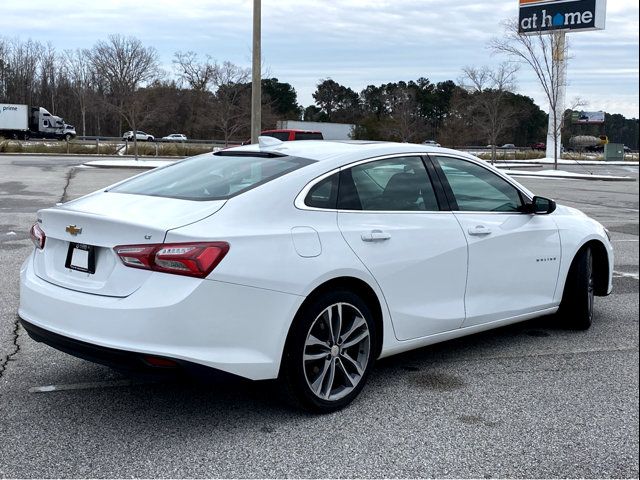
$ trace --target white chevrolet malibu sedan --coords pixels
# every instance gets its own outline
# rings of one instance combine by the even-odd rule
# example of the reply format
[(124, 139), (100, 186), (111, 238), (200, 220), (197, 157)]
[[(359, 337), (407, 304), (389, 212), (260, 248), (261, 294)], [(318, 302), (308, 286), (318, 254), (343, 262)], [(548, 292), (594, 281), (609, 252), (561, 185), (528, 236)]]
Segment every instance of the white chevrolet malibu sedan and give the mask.
[(347, 405), (360, 393), (377, 358), (552, 313), (570, 328), (585, 329), (592, 323), (594, 295), (603, 296), (612, 291), (613, 250), (605, 228), (579, 211), (539, 197), (478, 158), (461, 152), (424, 145), (371, 142), (284, 142), (262, 136), (260, 143), (190, 158), (137, 176), (78, 199), (39, 211), (31, 232), (35, 248), (22, 267), (19, 316), (31, 337), (73, 355), (120, 368), (170, 370), (207, 367), (250, 379), (281, 379), (283, 389), (301, 406), (314, 411), (332, 411)]

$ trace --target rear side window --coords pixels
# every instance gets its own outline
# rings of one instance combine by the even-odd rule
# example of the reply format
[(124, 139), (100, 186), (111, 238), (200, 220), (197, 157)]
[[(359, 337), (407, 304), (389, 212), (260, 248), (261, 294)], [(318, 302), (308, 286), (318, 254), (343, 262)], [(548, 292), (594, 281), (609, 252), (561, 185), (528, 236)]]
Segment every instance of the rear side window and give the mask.
[(312, 163), (312, 160), (289, 156), (279, 157), (254, 156), (238, 155), (236, 151), (227, 155), (204, 155), (185, 160), (131, 179), (111, 189), (112, 192), (164, 197), (201, 201), (227, 199)]
[(336, 173), (314, 185), (310, 190), (305, 199), (305, 205), (316, 208), (331, 209), (335, 209), (336, 207), (338, 186), (338, 173)]
[(343, 171), (340, 178), (338, 208), (348, 210), (383, 211), (437, 211), (439, 208), (434, 190), (427, 172), (420, 157), (398, 157), (365, 163)]
[(319, 132), (315, 133), (311, 132), (296, 132), (295, 135), (295, 140), (323, 140), (323, 135)]

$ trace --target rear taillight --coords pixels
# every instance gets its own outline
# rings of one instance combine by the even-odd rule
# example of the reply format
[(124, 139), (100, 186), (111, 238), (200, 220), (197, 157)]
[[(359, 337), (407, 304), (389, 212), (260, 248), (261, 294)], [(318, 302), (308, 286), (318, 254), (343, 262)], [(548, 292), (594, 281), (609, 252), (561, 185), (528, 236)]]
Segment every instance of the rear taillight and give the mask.
[(30, 228), (30, 237), (35, 247), (39, 249), (43, 249), (45, 244), (46, 236), (44, 232), (37, 222)]
[(132, 245), (115, 246), (114, 250), (125, 266), (162, 272), (204, 278), (219, 264), (229, 250), (229, 244), (225, 242), (197, 242), (193, 243)]

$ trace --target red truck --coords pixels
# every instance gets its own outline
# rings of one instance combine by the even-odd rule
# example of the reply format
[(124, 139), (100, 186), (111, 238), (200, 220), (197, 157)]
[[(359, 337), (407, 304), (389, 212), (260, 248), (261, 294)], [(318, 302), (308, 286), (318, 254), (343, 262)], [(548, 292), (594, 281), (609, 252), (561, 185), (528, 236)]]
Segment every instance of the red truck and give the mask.
[[(270, 136), (282, 141), (312, 140), (324, 140), (322, 132), (318, 131), (295, 129), (274, 129), (272, 130), (265, 130), (260, 133), (260, 136)], [(248, 139), (241, 144), (243, 145), (247, 145), (251, 144), (251, 139)]]
[(311, 140), (323, 140), (323, 136), (322, 132), (318, 131), (291, 129), (275, 129), (273, 130), (266, 130), (261, 132), (261, 136), (270, 136), (278, 139), (282, 141)]

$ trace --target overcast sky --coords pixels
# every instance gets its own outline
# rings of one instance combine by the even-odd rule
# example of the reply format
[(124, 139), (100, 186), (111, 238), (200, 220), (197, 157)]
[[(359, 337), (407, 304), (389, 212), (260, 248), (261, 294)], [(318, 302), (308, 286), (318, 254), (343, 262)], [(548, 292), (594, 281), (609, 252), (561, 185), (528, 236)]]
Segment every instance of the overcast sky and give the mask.
[[(367, 85), (426, 77), (434, 82), (459, 78), (462, 66), (495, 64), (501, 61), (486, 48), (488, 40), (502, 32), (500, 21), (517, 15), (517, 0), (472, 1), (468, 0), (263, 0), (263, 63), (271, 75), (292, 84), (298, 92), (299, 102), (305, 106), (313, 103), (312, 94), (319, 79), (329, 77), (358, 91)], [(251, 59), (251, 24), (252, 0), (80, 0), (66, 1), (36, 0), (0, 0), (0, 36), (51, 42), (58, 49), (85, 48), (112, 33), (133, 35), (157, 49), (167, 70), (171, 70), (173, 52), (190, 50), (248, 67)], [(638, 0), (608, 0), (606, 30), (569, 34), (571, 60), (568, 69), (568, 100), (578, 96), (588, 102), (587, 110), (602, 110), (637, 118), (639, 109)], [(518, 77), (518, 92), (531, 96), (546, 109), (544, 99), (531, 73), (523, 66)]]

